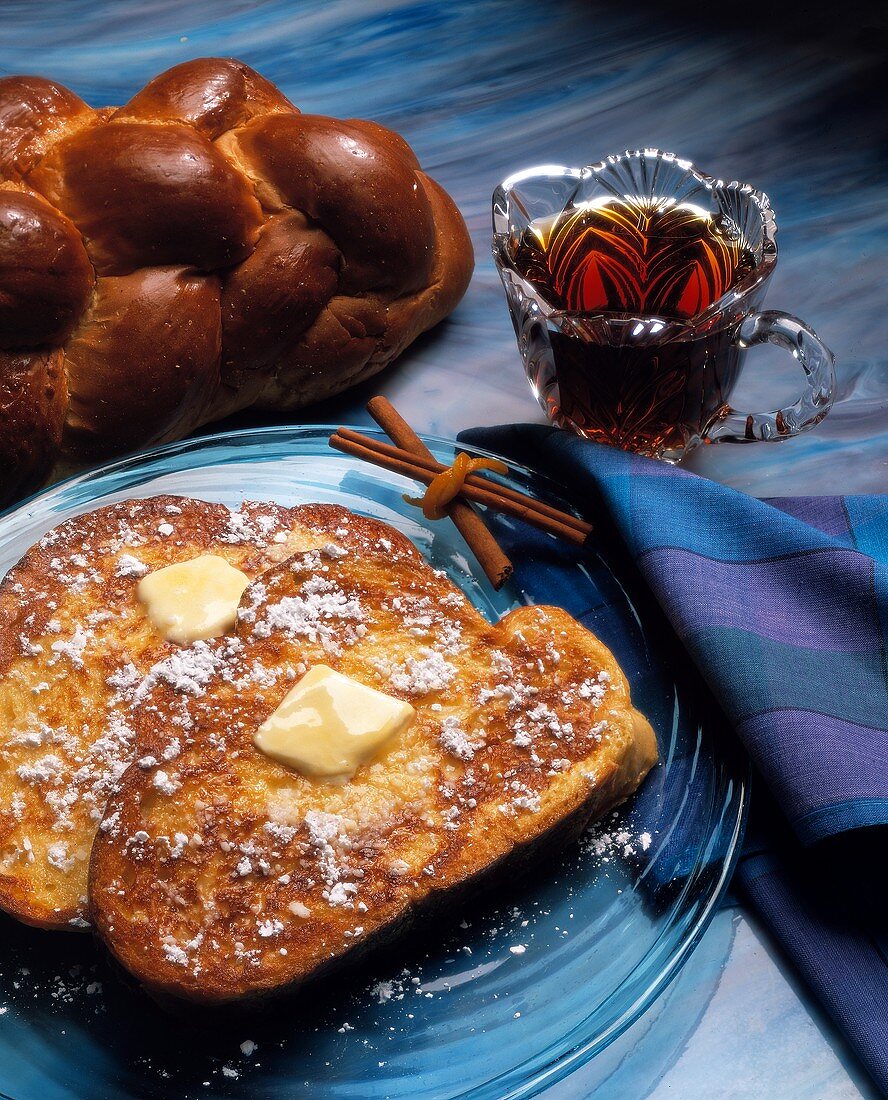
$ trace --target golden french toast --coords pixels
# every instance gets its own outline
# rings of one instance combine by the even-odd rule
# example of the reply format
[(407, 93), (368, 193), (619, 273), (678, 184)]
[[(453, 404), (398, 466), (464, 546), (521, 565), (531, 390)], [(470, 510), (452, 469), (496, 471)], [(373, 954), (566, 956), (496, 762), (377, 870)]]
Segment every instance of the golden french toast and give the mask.
[[(118, 705), (135, 734), (138, 753), (111, 794), (93, 848), (89, 881), (91, 918), (113, 955), (155, 994), (211, 1004), (254, 998), (322, 974), (363, 948), (390, 938), (426, 908), (519, 859), (554, 835), (567, 838), (634, 791), (658, 757), (649, 723), (633, 708), (627, 683), (610, 651), (561, 609), (522, 607), (491, 626), (443, 575), (429, 567), (408, 540), (387, 526), (333, 507), (307, 505), (295, 514), (319, 539), (319, 548), (299, 552), (254, 580), (242, 595), (234, 635), (180, 650), (177, 675), (121, 682)], [(307, 775), (260, 750), (254, 741), (309, 671), (321, 665), (414, 708), (413, 720), (343, 782)]]
[[(0, 584), (0, 908), (29, 923), (50, 928), (85, 924), (89, 853), (109, 795), (133, 757), (136, 735), (131, 708), (133, 691), (145, 691), (154, 680), (173, 676), (185, 651), (153, 630), (135, 593), (140, 577), (169, 564), (211, 551), (252, 577), (310, 542), (294, 511), (271, 504), (246, 504), (236, 512), (222, 505), (175, 497), (156, 498), (121, 502), (66, 522), (43, 537)], [(177, 735), (187, 735), (176, 714), (171, 714), (167, 752), (173, 753)]]

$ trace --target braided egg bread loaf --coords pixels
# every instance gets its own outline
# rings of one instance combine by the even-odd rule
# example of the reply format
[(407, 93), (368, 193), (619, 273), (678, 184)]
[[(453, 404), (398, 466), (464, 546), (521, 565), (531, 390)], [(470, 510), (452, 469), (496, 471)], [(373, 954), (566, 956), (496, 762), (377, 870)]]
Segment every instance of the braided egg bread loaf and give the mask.
[(239, 61), (207, 58), (182, 63), (155, 78), (122, 108), (93, 109), (60, 84), (36, 76), (0, 79), (0, 504), (39, 484), (57, 463), (79, 463), (183, 436), (206, 423), (246, 407), (291, 410), (339, 392), (387, 366), (414, 338), (449, 314), (466, 290), (474, 262), (466, 226), (449, 196), (423, 172), (404, 139), (375, 123), (302, 114), (270, 83)]

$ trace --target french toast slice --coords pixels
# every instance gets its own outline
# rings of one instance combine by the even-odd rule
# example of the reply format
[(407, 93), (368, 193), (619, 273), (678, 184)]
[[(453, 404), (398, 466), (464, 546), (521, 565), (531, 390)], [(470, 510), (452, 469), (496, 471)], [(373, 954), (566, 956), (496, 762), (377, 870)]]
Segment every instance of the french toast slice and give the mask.
[[(235, 636), (206, 645), (200, 690), (162, 678), (129, 705), (142, 759), (130, 766), (110, 799), (93, 850), (90, 874), (91, 917), (112, 954), (155, 995), (215, 1005), (256, 998), (318, 976), (369, 945), (388, 939), (428, 903), (437, 903), (568, 825), (573, 833), (633, 792), (657, 759), (656, 740), (648, 722), (632, 707), (628, 685), (611, 652), (565, 612), (552, 607), (523, 607), (491, 626), (443, 575), (429, 567), (409, 541), (382, 523), (318, 505), (302, 521), (330, 535), (324, 548), (297, 554), (257, 579), (243, 594)], [(416, 712), (413, 724), (342, 786), (309, 779), (258, 751), (252, 738), (298, 678), (319, 663), (412, 704)], [(166, 761), (171, 736), (182, 744), (174, 760)]]
[(296, 509), (248, 503), (234, 512), (223, 505), (170, 496), (114, 504), (66, 522), (45, 535), (0, 583), (0, 908), (29, 923), (49, 928), (85, 925), (89, 852), (108, 796), (131, 759), (136, 736), (124, 699), (124, 690), (179, 659), (179, 648), (153, 631), (135, 594), (139, 579), (149, 571), (211, 551), (252, 577), (301, 548), (313, 545), (313, 536), (298, 522)]

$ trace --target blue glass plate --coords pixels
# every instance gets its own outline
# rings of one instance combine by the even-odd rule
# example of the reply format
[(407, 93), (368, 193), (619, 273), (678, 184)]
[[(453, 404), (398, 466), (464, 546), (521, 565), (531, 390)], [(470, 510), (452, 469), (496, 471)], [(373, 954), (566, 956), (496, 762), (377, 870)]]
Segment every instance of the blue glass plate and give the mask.
[[(244, 497), (291, 503), (333, 501), (397, 526), (492, 619), (520, 603), (561, 603), (612, 648), (631, 682), (633, 698), (656, 729), (662, 760), (634, 799), (597, 827), (555, 864), (540, 868), (402, 943), (359, 971), (340, 976), (325, 998), (307, 1007), (296, 999), (280, 1002), (267, 1016), (205, 1021), (193, 1010), (184, 1018), (166, 1015), (114, 974), (90, 936), (41, 932), (0, 917), (0, 1091), (18, 1100), (64, 1097), (322, 1097), (337, 1100), (470, 1097), (499, 1099), (535, 1096), (607, 1045), (643, 1011), (680, 968), (710, 920), (733, 867), (745, 820), (747, 773), (718, 724), (704, 716), (706, 694), (644, 596), (629, 592), (619, 556), (594, 542), (580, 551), (504, 517), (490, 517), (492, 530), (516, 562), (515, 578), (499, 593), (492, 591), (452, 524), (427, 522), (401, 498), (416, 485), (328, 448), (329, 429), (281, 427), (211, 436), (163, 447), (75, 477), (40, 494), (0, 519), (0, 575), (44, 532), (70, 516), (125, 497), (174, 492), (237, 505)], [(553, 503), (560, 503), (551, 485), (529, 470), (512, 466), (505, 482)], [(428, 439), (439, 460), (452, 462), (453, 443)]]

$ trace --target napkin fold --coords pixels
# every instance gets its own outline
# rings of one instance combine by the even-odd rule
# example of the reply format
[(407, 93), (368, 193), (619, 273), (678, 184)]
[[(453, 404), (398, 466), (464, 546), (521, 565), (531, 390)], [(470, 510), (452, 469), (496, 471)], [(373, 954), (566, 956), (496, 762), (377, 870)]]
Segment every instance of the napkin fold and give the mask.
[(596, 527), (611, 528), (629, 554), (750, 755), (762, 790), (753, 800), (753, 827), (734, 879), (847, 1038), (879, 1087), (888, 1094), (888, 918), (883, 905), (888, 827), (888, 496), (804, 497), (761, 501), (678, 468), (589, 442), (562, 431), (538, 425), (516, 425), (467, 431), (459, 438), (533, 467), (562, 485), (566, 495)]

